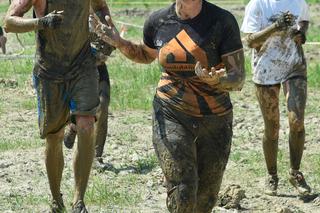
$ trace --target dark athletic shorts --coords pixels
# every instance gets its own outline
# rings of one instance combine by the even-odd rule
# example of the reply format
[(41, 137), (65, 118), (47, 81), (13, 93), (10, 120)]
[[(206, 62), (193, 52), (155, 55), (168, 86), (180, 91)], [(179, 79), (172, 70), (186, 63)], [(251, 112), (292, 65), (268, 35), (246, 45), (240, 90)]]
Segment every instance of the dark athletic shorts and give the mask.
[(91, 71), (86, 70), (74, 78), (74, 79), (59, 83), (49, 80), (41, 78), (35, 75), (33, 77), (34, 87), (37, 93), (38, 111), (38, 121), (40, 132), (40, 136), (42, 139), (46, 138), (48, 134), (52, 134), (56, 133), (60, 130), (67, 124), (71, 114), (71, 121), (75, 123), (75, 115), (90, 115), (95, 116), (99, 101), (98, 82), (99, 78), (97, 68), (93, 66)]

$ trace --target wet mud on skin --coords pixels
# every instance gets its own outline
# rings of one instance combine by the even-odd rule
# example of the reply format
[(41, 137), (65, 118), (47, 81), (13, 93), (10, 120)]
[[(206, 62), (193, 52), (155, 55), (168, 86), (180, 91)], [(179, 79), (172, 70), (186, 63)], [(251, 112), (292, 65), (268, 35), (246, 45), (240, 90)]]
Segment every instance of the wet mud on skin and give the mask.
[[(289, 138), (290, 160), (291, 168), (299, 171), (303, 151), (305, 138), (304, 119), (304, 113), (306, 104), (307, 92), (307, 83), (305, 78), (297, 77), (287, 80), (283, 85), (283, 92), (285, 97), (287, 109), (287, 113), (289, 124)], [(265, 158), (269, 174), (273, 175), (277, 174), (277, 163), (278, 143), (280, 123), (279, 101), (280, 85), (268, 86), (264, 86), (256, 85), (256, 94), (264, 120), (265, 129), (263, 139), (263, 146)]]

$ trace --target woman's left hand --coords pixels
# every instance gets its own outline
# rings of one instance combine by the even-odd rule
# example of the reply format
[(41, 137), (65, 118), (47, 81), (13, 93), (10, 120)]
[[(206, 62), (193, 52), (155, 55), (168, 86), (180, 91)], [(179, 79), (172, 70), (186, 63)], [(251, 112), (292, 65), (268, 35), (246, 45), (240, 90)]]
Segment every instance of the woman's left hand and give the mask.
[(106, 16), (105, 19), (107, 24), (103, 24), (95, 14), (91, 14), (93, 15), (90, 15), (89, 22), (94, 32), (105, 42), (115, 47), (119, 47), (120, 43), (120, 39), (121, 39), (120, 35), (118, 31), (114, 25), (110, 17), (111, 16)]
[(217, 69), (215, 67), (211, 67), (210, 71), (207, 69), (202, 67), (199, 61), (197, 63), (195, 66), (195, 72), (196, 74), (200, 79), (201, 80), (211, 86), (215, 86), (215, 85), (219, 84), (220, 80), (221, 77), (225, 75), (226, 71), (225, 68)]

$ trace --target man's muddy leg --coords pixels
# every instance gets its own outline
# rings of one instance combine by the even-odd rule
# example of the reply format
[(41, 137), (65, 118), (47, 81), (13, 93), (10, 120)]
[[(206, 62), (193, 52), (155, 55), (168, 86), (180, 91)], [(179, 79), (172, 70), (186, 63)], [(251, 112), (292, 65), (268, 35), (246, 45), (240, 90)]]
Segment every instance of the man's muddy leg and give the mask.
[(6, 54), (6, 45), (7, 39), (4, 34), (1, 25), (0, 27), (0, 48), (2, 49), (2, 53), (5, 54)]
[(54, 134), (49, 134), (46, 138), (45, 159), (45, 163), (49, 182), (51, 193), (53, 198), (59, 205), (63, 205), (62, 197), (61, 196), (60, 187), (62, 176), (64, 166), (64, 162), (62, 144), (64, 129), (61, 129), (58, 133)]
[(185, 130), (183, 126), (178, 123), (170, 121), (165, 119), (161, 111), (155, 113), (153, 120), (153, 144), (161, 167), (166, 179), (167, 185), (167, 207), (170, 213), (191, 213), (195, 212), (198, 180), (196, 161), (196, 153), (195, 144), (192, 139), (193, 137), (189, 132)]
[(100, 104), (97, 110), (97, 121), (95, 125), (95, 140), (96, 158), (101, 158), (104, 150), (104, 146), (105, 144), (108, 131), (108, 109), (110, 101), (110, 82), (106, 65), (104, 63), (103, 65), (99, 65), (98, 68), (100, 78), (99, 87)]
[(92, 163), (94, 156), (94, 126), (95, 118), (92, 116), (81, 116), (76, 116), (76, 121), (78, 140), (77, 146), (75, 150), (73, 163), (75, 179), (75, 188), (74, 201), (73, 199), (74, 205), (78, 200), (83, 200), (87, 185), (90, 173)]
[(306, 79), (302, 78), (294, 78), (290, 79), (284, 83), (284, 92), (286, 97), (288, 114), (289, 124), (290, 129), (289, 138), (290, 157), (291, 169), (297, 171), (300, 169), (300, 165), (303, 153), (305, 140), (304, 115), (306, 103), (307, 95), (307, 83)]
[(280, 126), (279, 119), (280, 115), (279, 110), (279, 97), (280, 85), (268, 86), (264, 86), (256, 85), (256, 94), (264, 120), (264, 127), (263, 146), (264, 154), (268, 172), (271, 175), (277, 175), (277, 160), (278, 146), (279, 130)]
[(95, 125), (95, 141), (96, 158), (98, 158), (102, 157), (106, 140), (108, 129), (108, 102), (107, 102), (105, 97), (100, 96), (100, 104), (97, 110), (97, 121)]
[(202, 125), (207, 127), (200, 127), (203, 129), (202, 136), (198, 138), (197, 143), (198, 168), (199, 182), (197, 197), (197, 206), (196, 213), (211, 213), (213, 208), (216, 203), (218, 199), (218, 195), (223, 177), (224, 172), (227, 164), (230, 152), (232, 136), (232, 121), (233, 117), (231, 112), (227, 115), (221, 116), (218, 120), (210, 119)]

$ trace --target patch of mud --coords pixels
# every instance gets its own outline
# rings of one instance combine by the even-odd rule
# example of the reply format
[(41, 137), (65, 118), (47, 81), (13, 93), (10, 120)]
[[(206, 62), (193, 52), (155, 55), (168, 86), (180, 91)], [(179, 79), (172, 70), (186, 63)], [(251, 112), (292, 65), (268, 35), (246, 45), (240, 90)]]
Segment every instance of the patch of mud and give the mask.
[(246, 197), (245, 194), (245, 190), (241, 189), (242, 188), (238, 185), (229, 185), (223, 190), (219, 193), (219, 195), (218, 206), (222, 207), (226, 209), (241, 209), (241, 207), (240, 202)]
[(290, 206), (288, 207), (279, 207), (277, 211), (277, 213), (303, 213), (303, 211), (302, 211), (298, 208), (294, 206)]
[(4, 87), (14, 88), (18, 87), (18, 82), (14, 79), (8, 79), (0, 78), (0, 85)]

